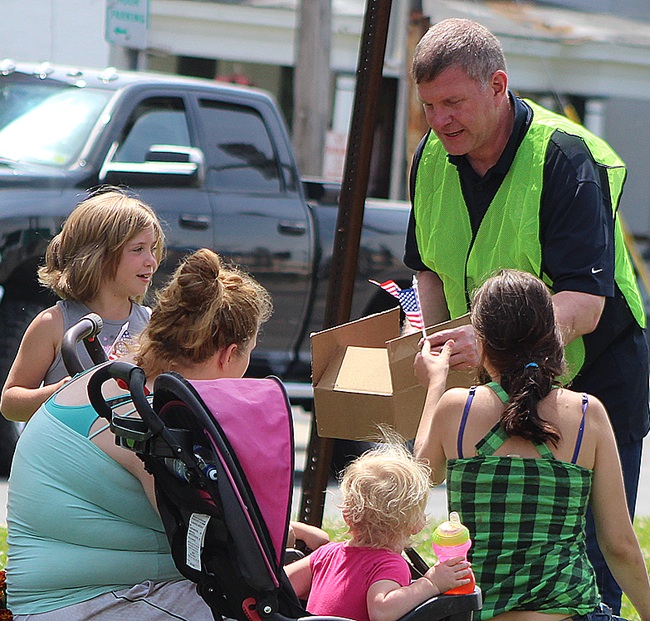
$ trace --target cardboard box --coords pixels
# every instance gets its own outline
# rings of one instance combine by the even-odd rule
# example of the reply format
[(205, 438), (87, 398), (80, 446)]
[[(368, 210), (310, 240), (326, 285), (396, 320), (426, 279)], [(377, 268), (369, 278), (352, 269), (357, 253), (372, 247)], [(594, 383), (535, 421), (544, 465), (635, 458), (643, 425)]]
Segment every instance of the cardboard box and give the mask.
[[(325, 437), (361, 440), (377, 439), (377, 424), (388, 425), (407, 440), (415, 437), (427, 390), (417, 382), (413, 370), (413, 363), (421, 336), (420, 332), (400, 336), (400, 311), (396, 308), (316, 333), (311, 335), (312, 360), (312, 380), (314, 391), (314, 401), (318, 436)], [(469, 386), (473, 383), (473, 373), (450, 371), (447, 386)], [(427, 334), (469, 323), (469, 316), (464, 317), (427, 328)]]

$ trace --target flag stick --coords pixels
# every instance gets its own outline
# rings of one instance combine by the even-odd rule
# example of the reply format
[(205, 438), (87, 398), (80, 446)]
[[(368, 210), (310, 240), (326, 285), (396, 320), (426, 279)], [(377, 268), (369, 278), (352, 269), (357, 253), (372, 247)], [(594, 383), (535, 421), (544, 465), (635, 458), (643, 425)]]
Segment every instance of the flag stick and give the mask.
[(418, 286), (417, 279), (416, 275), (413, 275), (412, 280), (412, 286), (414, 290), (416, 297), (418, 305), (421, 318), (422, 332), (423, 338), (427, 338), (426, 329), (426, 325), (423, 316), (421, 301), (420, 299)]

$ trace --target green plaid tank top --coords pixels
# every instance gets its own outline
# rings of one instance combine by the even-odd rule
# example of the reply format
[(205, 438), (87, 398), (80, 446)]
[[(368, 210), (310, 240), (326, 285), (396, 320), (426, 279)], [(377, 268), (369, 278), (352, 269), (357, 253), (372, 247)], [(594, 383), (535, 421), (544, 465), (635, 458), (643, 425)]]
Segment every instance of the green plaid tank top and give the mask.
[[(474, 615), (477, 620), (486, 620), (509, 610), (532, 610), (570, 615), (590, 613), (600, 602), (593, 569), (587, 557), (585, 539), (585, 517), (591, 489), (592, 471), (571, 463), (557, 460), (545, 444), (536, 445), (541, 458), (500, 457), (493, 454), (508, 437), (498, 422), (476, 446), (477, 456), (464, 458), (461, 450), (458, 458), (447, 461), (447, 489), (449, 510), (458, 512), (463, 524), (469, 528), (473, 541), (469, 556), (476, 579), (483, 592), (483, 609)], [(470, 393), (459, 432), (459, 447), (475, 388)], [(577, 460), (587, 403), (586, 394), (583, 400), (583, 419), (573, 461)], [(501, 387), (491, 386), (498, 395)]]

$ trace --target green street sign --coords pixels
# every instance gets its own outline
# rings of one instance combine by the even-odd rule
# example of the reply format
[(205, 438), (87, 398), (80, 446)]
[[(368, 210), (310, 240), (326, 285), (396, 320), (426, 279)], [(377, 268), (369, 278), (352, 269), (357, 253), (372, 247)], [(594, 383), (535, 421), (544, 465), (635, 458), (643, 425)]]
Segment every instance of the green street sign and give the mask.
[(106, 21), (105, 38), (108, 43), (142, 50), (147, 48), (147, 36), (149, 16), (149, 0), (106, 0)]

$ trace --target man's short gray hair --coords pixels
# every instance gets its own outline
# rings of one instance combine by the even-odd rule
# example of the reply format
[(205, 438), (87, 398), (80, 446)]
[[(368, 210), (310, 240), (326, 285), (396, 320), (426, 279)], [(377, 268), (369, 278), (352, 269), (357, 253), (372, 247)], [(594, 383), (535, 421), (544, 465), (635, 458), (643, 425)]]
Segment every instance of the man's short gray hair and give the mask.
[(453, 18), (444, 20), (430, 27), (416, 47), (412, 65), (411, 74), (416, 84), (426, 83), (434, 79), (445, 70), (452, 67), (461, 67), (470, 77), (486, 87), (495, 71), (500, 70), (506, 71), (506, 63), (501, 45), (495, 36), (483, 26), (472, 20)]

